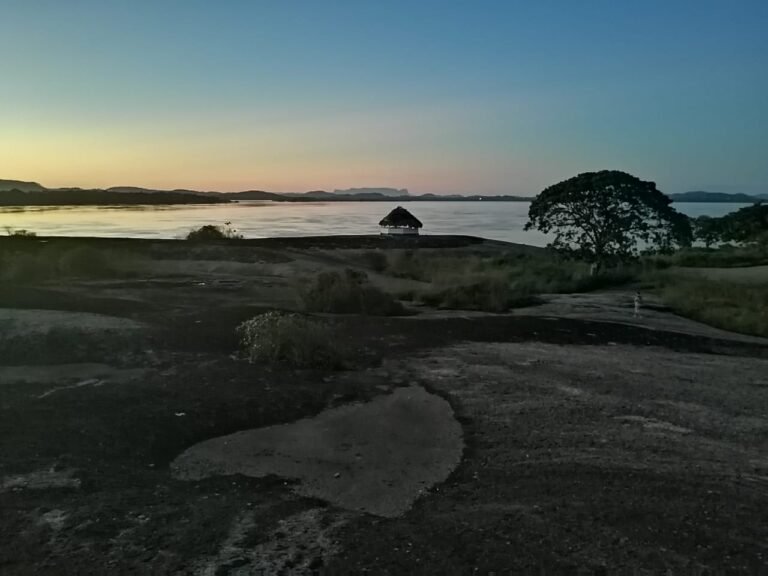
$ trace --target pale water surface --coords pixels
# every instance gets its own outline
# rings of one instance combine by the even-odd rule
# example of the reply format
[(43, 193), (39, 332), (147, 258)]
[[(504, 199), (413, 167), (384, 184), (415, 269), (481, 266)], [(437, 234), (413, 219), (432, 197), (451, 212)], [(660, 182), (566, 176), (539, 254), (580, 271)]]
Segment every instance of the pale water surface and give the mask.
[[(247, 201), (238, 203), (210, 205), (95, 207), (54, 207), (0, 208), (0, 227), (24, 228), (41, 235), (160, 238), (181, 238), (192, 229), (205, 224), (223, 224), (228, 221), (247, 238), (339, 234), (374, 234), (379, 232), (378, 223), (397, 203), (393, 202), (351, 202), (281, 203)], [(456, 234), (478, 236), (497, 240), (545, 246), (548, 237), (535, 231), (524, 232), (529, 204), (525, 202), (436, 202), (409, 202), (405, 207), (424, 223), (423, 234)], [(744, 206), (744, 204), (716, 203), (679, 203), (674, 206), (682, 212), (691, 216), (705, 215), (720, 216)]]

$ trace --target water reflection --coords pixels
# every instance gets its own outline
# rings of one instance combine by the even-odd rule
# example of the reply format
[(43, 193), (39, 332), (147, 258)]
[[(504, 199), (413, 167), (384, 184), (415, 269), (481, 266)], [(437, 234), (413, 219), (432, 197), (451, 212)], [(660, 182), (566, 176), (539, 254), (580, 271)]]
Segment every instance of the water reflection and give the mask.
[[(378, 221), (398, 204), (394, 202), (307, 203), (278, 203), (266, 201), (244, 201), (232, 204), (115, 206), (58, 206), (0, 207), (0, 227), (24, 228), (42, 235), (165, 238), (182, 238), (193, 228), (208, 224), (222, 224), (228, 221), (246, 237), (299, 236), (334, 234), (374, 234), (379, 232)], [(528, 203), (522, 202), (415, 202), (407, 204), (407, 208), (424, 223), (424, 234), (457, 234), (479, 236), (499, 240), (536, 245), (546, 245), (548, 237), (535, 231), (525, 232), (523, 228), (527, 219)], [(691, 216), (704, 215), (718, 216), (739, 208), (741, 204), (698, 204), (676, 204), (676, 208)]]

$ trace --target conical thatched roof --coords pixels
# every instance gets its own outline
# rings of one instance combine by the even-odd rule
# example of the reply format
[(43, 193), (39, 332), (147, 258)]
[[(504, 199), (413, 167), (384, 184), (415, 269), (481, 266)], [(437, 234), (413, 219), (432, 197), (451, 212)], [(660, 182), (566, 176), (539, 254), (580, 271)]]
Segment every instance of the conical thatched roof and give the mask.
[(387, 227), (396, 227), (419, 228), (423, 226), (421, 222), (407, 210), (399, 206), (394, 209), (383, 219), (379, 223), (380, 226)]

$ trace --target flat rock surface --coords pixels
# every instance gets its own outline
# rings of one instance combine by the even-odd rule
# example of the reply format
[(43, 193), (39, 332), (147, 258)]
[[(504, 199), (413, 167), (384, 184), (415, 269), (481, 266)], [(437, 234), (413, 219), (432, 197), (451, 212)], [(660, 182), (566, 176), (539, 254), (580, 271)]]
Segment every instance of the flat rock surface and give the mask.
[(319, 498), (346, 509), (367, 512), (386, 517), (396, 517), (406, 512), (424, 490), (446, 479), (461, 459), (463, 448), (462, 431), (447, 400), (412, 385), (363, 404), (353, 404), (327, 410), (314, 417), (287, 424), (239, 432), (205, 441), (189, 448), (171, 464), (174, 475), (180, 479), (195, 480), (212, 476), (240, 474), (253, 477), (273, 475), (300, 480), (295, 489), (301, 495)]
[(89, 332), (136, 330), (143, 328), (141, 324), (131, 319), (92, 313), (34, 309), (20, 309), (0, 308), (0, 337), (14, 337), (46, 333), (53, 329), (78, 330)]
[(639, 317), (633, 316), (633, 302), (634, 292), (630, 290), (610, 290), (590, 293), (562, 294), (547, 295), (543, 304), (514, 310), (512, 314), (519, 315), (553, 317), (617, 323), (657, 330), (727, 340), (764, 345), (768, 343), (768, 339), (731, 332), (710, 326), (673, 314), (664, 306), (659, 298), (652, 294), (642, 294), (643, 302)]

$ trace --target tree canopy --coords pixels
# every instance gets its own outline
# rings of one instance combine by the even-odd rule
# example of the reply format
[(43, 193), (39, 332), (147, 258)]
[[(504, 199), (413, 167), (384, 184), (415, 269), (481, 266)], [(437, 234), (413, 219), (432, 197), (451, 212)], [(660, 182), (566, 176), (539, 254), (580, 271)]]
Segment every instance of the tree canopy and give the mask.
[(584, 173), (544, 189), (531, 203), (526, 230), (534, 228), (546, 233), (555, 233), (550, 246), (594, 263), (598, 266), (638, 256), (642, 253), (669, 251), (680, 245), (690, 245), (692, 237), (691, 227), (688, 218), (674, 209), (670, 198), (658, 190), (655, 184), (620, 171), (601, 171)]

